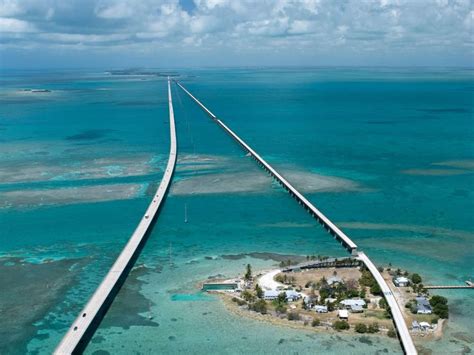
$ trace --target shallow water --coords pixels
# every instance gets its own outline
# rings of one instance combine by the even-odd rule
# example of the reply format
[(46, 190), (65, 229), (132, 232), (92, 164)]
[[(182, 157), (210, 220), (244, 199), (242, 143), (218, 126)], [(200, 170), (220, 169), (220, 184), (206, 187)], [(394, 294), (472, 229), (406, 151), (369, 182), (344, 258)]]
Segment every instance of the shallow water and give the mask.
[[(343, 229), (377, 263), (394, 265), (420, 272), (426, 283), (462, 283), (474, 275), (474, 229), (469, 221), (473, 211), (473, 72), (452, 70), (287, 69), (182, 70), (182, 82), (203, 102), (280, 171)], [(31, 265), (27, 272), (40, 275), (44, 261), (80, 259), (84, 266), (74, 274), (75, 281), (67, 284), (62, 293), (41, 293), (45, 306), (33, 315), (31, 328), (6, 330), (18, 340), (10, 353), (50, 353), (100, 281), (127, 240), (148, 203), (148, 193), (159, 183), (168, 152), (166, 82), (159, 78), (126, 78), (95, 73), (75, 72), (24, 73), (16, 72), (3, 75), (0, 96), (0, 251), (3, 263), (20, 258)], [(249, 261), (257, 270), (278, 264), (279, 255), (345, 255), (345, 251), (316, 224), (294, 201), (246, 156), (243, 151), (196, 107), (177, 87), (173, 88), (180, 155), (173, 187), (138, 264), (146, 266), (133, 271), (86, 352), (104, 351), (111, 353), (210, 353), (274, 352), (279, 353), (400, 353), (399, 343), (384, 337), (365, 338), (308, 332), (272, 326), (229, 314), (215, 297), (199, 294), (198, 282), (219, 274), (231, 277), (242, 272)], [(421, 343), (435, 354), (460, 353), (473, 346), (469, 337), (474, 309), (474, 297), (470, 291), (439, 291), (449, 297), (452, 311), (446, 336), (440, 341)], [(21, 93), (24, 88), (50, 89), (52, 93)], [(188, 223), (184, 223), (184, 204), (188, 211)]]

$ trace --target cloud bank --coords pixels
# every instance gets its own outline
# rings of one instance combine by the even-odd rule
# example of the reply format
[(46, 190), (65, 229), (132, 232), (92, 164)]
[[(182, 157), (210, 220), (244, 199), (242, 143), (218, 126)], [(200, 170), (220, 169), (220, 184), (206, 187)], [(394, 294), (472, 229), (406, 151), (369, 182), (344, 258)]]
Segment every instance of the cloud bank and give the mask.
[(0, 0), (0, 65), (22, 64), (57, 65), (62, 59), (73, 66), (130, 64), (163, 66), (244, 65), (463, 65), (472, 65), (474, 11), (470, 0), (204, 0), (40, 0)]

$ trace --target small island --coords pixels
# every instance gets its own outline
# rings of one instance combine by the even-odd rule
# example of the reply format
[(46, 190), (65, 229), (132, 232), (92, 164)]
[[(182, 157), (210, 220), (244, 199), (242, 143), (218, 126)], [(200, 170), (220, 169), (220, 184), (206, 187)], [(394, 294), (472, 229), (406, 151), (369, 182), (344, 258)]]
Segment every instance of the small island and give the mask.
[[(342, 258), (316, 257), (307, 257), (307, 262), (296, 264), (290, 260), (281, 262), (278, 269), (253, 273), (252, 266), (248, 264), (243, 275), (232, 279), (213, 280), (202, 284), (202, 290), (222, 295), (222, 299), (229, 310), (241, 316), (250, 317), (280, 325), (330, 332), (334, 331), (338, 332), (343, 331), (364, 334), (378, 334), (393, 337), (397, 336), (391, 317), (390, 309), (379, 286), (372, 275), (358, 259), (352, 257)], [(449, 317), (448, 300), (444, 297), (431, 294), (423, 287), (421, 275), (399, 269), (395, 269), (391, 265), (379, 269), (392, 291), (401, 309), (406, 322), (413, 336), (430, 339), (441, 337), (444, 321)]]

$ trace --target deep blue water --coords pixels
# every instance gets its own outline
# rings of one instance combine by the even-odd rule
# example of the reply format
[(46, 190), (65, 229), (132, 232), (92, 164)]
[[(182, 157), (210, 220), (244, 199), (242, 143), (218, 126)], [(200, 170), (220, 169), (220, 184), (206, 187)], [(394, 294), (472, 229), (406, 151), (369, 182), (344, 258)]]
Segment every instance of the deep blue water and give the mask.
[[(471, 69), (263, 68), (259, 69), (207, 69), (179, 71), (183, 84), (302, 191), (349, 235), (377, 264), (392, 264), (420, 272), (427, 283), (462, 283), (474, 275), (474, 230), (472, 226), (474, 169), (473, 76)], [(80, 71), (54, 72), (3, 72), (0, 81), (0, 253), (5, 254), (5, 262), (13, 257), (26, 258), (24, 262), (40, 262), (46, 259), (82, 258), (86, 266), (77, 274), (80, 282), (64, 285), (66, 292), (42, 295), (48, 306), (35, 314), (35, 325), (30, 332), (15, 330), (18, 341), (14, 348), (0, 344), (8, 352), (51, 351), (100, 281), (127, 240), (148, 203), (148, 194), (160, 179), (168, 151), (166, 81), (160, 77), (120, 76)], [(179, 161), (172, 191), (138, 263), (150, 268), (141, 278), (140, 292), (159, 326), (138, 323), (126, 330), (121, 322), (105, 321), (88, 351), (105, 350), (114, 353), (140, 353), (214, 352), (217, 346), (224, 353), (253, 352), (264, 353), (266, 349), (310, 353), (317, 346), (325, 347), (327, 353), (362, 353), (385, 349), (399, 353), (398, 343), (386, 339), (371, 346), (349, 337), (327, 348), (335, 339), (323, 334), (306, 336), (300, 332), (263, 325), (253, 321), (231, 318), (216, 299), (206, 302), (194, 295), (196, 283), (218, 273), (232, 277), (248, 262), (266, 269), (276, 262), (258, 256), (229, 260), (221, 255), (259, 252), (306, 255), (344, 255), (344, 250), (319, 227), (284, 191), (273, 183), (180, 89), (172, 88), (178, 129)], [(447, 336), (440, 342), (422, 344), (437, 354), (455, 352), (470, 344), (452, 336), (458, 333), (469, 333), (474, 299), (469, 291), (448, 291), (452, 310)], [(114, 310), (119, 313), (136, 312), (127, 309), (119, 302)], [(52, 90), (48, 93), (23, 92), (24, 88)], [(188, 208), (189, 223), (183, 223), (184, 205)], [(289, 340), (278, 345), (280, 337)]]

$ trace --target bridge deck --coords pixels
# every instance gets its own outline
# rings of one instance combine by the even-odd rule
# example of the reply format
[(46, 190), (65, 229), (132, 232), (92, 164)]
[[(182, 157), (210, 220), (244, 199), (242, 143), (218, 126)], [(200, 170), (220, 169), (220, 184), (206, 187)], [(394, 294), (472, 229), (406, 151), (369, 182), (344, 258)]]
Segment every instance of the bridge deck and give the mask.
[(257, 153), (236, 134), (209, 110), (196, 98), (178, 82), (176, 82), (197, 104), (231, 136), (259, 163), (286, 189), (300, 202), (305, 206), (308, 211), (336, 237), (340, 240), (343, 244), (350, 252), (355, 254), (357, 247), (358, 246), (335, 225), (318, 209), (310, 202), (298, 191), (281, 175)]
[(393, 317), (400, 339), (404, 351), (408, 354), (417, 354), (417, 352), (399, 307), (389, 287), (376, 267), (363, 252), (357, 252), (357, 245), (335, 225), (319, 210), (300, 193), (282, 176), (235, 133), (209, 110), (183, 86), (178, 82), (176, 82), (205, 112), (233, 138), (267, 171), (284, 186), (286, 190), (301, 204), (325, 227), (341, 242), (348, 251), (355, 255), (365, 264), (376, 280), (383, 292), (391, 309)]
[(161, 182), (151, 202), (133, 234), (117, 259), (85, 307), (70, 328), (54, 352), (56, 354), (68, 354), (79, 353), (84, 350), (106, 312), (135, 262), (144, 244), (148, 232), (152, 223), (158, 212), (167, 193), (175, 168), (177, 156), (177, 142), (174, 115), (171, 92), (170, 82), (168, 78), (168, 94), (170, 129), (170, 150), (168, 162)]

